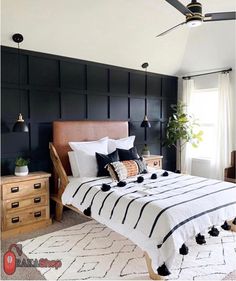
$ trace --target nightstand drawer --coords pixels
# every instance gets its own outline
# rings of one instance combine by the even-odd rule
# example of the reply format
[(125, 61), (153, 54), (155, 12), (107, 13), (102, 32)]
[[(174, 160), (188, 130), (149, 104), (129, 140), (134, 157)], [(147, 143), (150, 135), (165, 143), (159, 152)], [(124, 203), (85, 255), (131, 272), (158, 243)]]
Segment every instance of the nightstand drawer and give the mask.
[(34, 208), (35, 207), (48, 205), (48, 194), (42, 194), (29, 198), (22, 199), (20, 198), (4, 200), (3, 202), (4, 208), (6, 212), (18, 212), (19, 209), (19, 212), (22, 208), (26, 208), (30, 207)]
[(149, 156), (143, 156), (143, 158), (146, 163), (149, 167), (152, 167), (158, 169), (162, 169), (162, 162), (163, 156), (159, 155), (151, 155)]
[(46, 193), (47, 191), (47, 184), (48, 180), (46, 179), (36, 179), (38, 180), (23, 181), (14, 183), (4, 184), (2, 186), (2, 198), (3, 200), (20, 197), (22, 198), (31, 196), (35, 196), (39, 194)]
[(24, 212), (16, 212), (11, 214), (9, 213), (4, 217), (3, 222), (3, 228), (6, 229), (10, 229), (14, 228), (39, 221), (41, 220), (48, 219), (49, 217), (49, 207), (47, 206), (39, 208), (33, 208), (25, 209)]
[(159, 169), (161, 169), (162, 163), (160, 162), (163, 162), (159, 159), (157, 159), (149, 160), (145, 159), (145, 163), (146, 162), (148, 166), (153, 167)]

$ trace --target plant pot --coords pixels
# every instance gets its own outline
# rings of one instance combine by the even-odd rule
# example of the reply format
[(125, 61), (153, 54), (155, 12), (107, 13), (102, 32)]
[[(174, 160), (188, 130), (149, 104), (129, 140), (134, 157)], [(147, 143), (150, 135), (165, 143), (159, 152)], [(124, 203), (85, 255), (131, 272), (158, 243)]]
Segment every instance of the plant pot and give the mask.
[(150, 156), (150, 151), (149, 150), (145, 148), (145, 149), (142, 150), (141, 155), (144, 156)]
[(26, 166), (16, 166), (15, 169), (15, 175), (18, 176), (24, 176), (28, 175), (29, 172), (27, 164)]

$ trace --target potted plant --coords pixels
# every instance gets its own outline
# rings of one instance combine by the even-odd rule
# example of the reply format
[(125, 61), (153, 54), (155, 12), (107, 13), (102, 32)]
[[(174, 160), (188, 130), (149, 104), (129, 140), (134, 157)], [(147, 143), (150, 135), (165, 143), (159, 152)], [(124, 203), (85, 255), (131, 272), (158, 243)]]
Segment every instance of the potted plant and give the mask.
[[(166, 129), (166, 139), (165, 144), (169, 147), (173, 145), (176, 149), (179, 156), (179, 164), (178, 166), (180, 170), (182, 162), (181, 155), (183, 149), (187, 143), (191, 143), (193, 147), (197, 148), (202, 139), (203, 131), (199, 129), (199, 125), (194, 117), (185, 111), (186, 105), (179, 101), (176, 105), (170, 105), (174, 112), (169, 118)], [(177, 172), (181, 172), (178, 169)]]
[(141, 155), (144, 156), (150, 156), (150, 152), (148, 147), (147, 144), (145, 144), (142, 150)]
[(21, 158), (23, 157), (18, 157), (15, 162), (15, 175), (18, 176), (24, 176), (28, 175), (29, 170), (28, 169), (29, 160), (27, 159)]

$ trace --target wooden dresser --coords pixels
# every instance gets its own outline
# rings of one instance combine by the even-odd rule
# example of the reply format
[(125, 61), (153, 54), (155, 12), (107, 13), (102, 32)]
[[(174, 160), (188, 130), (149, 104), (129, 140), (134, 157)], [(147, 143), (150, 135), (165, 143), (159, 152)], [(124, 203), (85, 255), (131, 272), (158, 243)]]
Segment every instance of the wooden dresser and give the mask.
[(41, 228), (51, 224), (49, 201), (49, 180), (50, 174), (43, 172), (34, 172), (22, 177), (12, 176), (5, 176), (1, 177), (1, 221), (2, 239), (7, 238), (11, 236)]
[(163, 156), (159, 155), (152, 155), (148, 156), (143, 156), (143, 158), (147, 164), (148, 166), (158, 169), (162, 169), (162, 160)]

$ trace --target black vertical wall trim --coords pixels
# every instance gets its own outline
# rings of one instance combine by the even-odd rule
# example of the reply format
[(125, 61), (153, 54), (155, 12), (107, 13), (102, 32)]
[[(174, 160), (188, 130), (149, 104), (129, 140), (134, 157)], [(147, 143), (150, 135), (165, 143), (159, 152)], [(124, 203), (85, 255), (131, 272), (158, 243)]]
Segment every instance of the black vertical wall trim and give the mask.
[(62, 119), (62, 93), (60, 90), (59, 95), (59, 118)]
[(31, 91), (27, 90), (27, 100), (28, 104), (27, 108), (28, 110), (28, 114), (27, 119), (30, 119), (31, 115), (30, 110), (30, 92)]
[(85, 98), (85, 118), (87, 121), (88, 117), (88, 96), (86, 93)]
[(107, 90), (110, 94), (110, 69), (107, 69)]
[(31, 139), (32, 135), (31, 137), (32, 132), (31, 134), (32, 127), (31, 129), (31, 124), (28, 124), (29, 132), (28, 131), (29, 137), (29, 154), (31, 155), (32, 150)]
[[(61, 78), (62, 80), (61, 75), (61, 62), (62, 61), (58, 60), (58, 80), (59, 88), (61, 89)], [(60, 90), (59, 95), (59, 114), (61, 120), (62, 118), (62, 91)]]
[(27, 84), (29, 84), (29, 56), (27, 56)]
[(111, 117), (110, 110), (110, 96), (108, 96), (107, 99), (108, 109), (107, 107), (108, 119), (112, 118)]
[(128, 94), (130, 94), (130, 71), (128, 74)]
[(171, 112), (170, 105), (177, 101), (177, 77), (151, 73), (147, 73), (143, 79), (144, 72), (140, 71), (76, 59), (30, 51), (21, 49), (20, 55), (21, 63), (21, 80), (20, 87), (22, 99), (22, 107), (23, 115), (29, 125), (30, 130), (28, 134), (13, 134), (11, 131), (19, 110), (19, 89), (16, 66), (17, 62), (17, 49), (2, 46), (1, 50), (2, 58), (1, 62), (2, 66), (1, 77), (2, 85), (2, 124), (1, 161), (2, 175), (13, 174), (15, 158), (19, 156), (30, 157), (30, 171), (44, 170), (50, 172), (52, 168), (47, 144), (52, 140), (52, 122), (57, 119), (66, 120), (129, 120), (129, 134), (136, 135), (135, 144), (140, 152), (143, 148), (145, 136), (144, 128), (139, 127), (146, 112), (152, 125), (148, 130), (146, 142), (152, 154), (163, 154), (164, 169), (175, 170), (175, 150), (160, 146), (164, 140), (165, 125)]
[[(85, 92), (86, 92), (88, 88), (87, 77), (87, 66), (85, 63), (84, 68), (84, 85), (83, 90), (85, 90)], [(86, 93), (85, 98), (85, 118), (87, 121), (88, 117), (88, 96)]]
[(131, 117), (130, 112), (130, 97), (128, 97), (128, 119), (132, 118)]
[(88, 89), (87, 84), (87, 66), (85, 63), (84, 68), (84, 90), (87, 90)]

